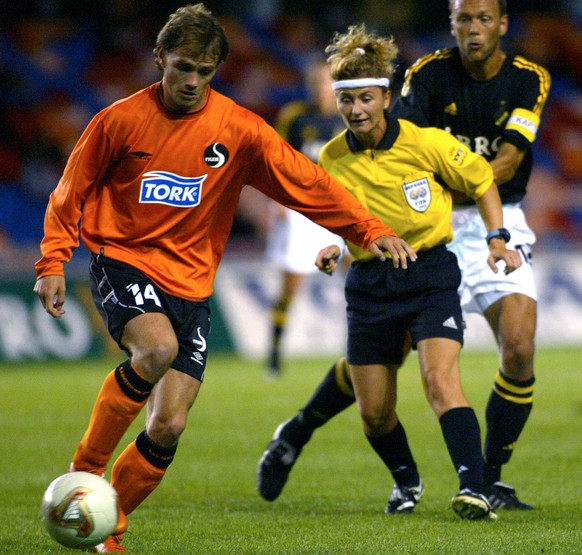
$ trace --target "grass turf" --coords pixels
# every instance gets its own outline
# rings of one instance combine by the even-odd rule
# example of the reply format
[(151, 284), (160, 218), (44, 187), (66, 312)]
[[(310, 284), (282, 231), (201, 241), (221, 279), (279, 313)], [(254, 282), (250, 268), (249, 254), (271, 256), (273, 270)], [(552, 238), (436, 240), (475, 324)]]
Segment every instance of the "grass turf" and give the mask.
[[(459, 487), (436, 420), (422, 394), (415, 356), (410, 358), (400, 374), (399, 410), (426, 486), (426, 494), (413, 515), (390, 517), (382, 515), (393, 481), (364, 438), (354, 406), (316, 432), (295, 467), (281, 497), (271, 504), (261, 499), (255, 488), (257, 463), (276, 426), (302, 406), (333, 360), (288, 360), (283, 377), (274, 381), (266, 380), (262, 363), (223, 355), (211, 356), (205, 384), (193, 409), (174, 462), (161, 485), (132, 516), (124, 544), (131, 553), (143, 555), (222, 554), (228, 555), (295, 554), (558, 554), (582, 553), (582, 477), (581, 466), (582, 396), (581, 349), (539, 349), (534, 411), (502, 479), (515, 486), (522, 498), (537, 508), (530, 512), (501, 511), (498, 522), (471, 522), (459, 520), (449, 508), (449, 499)], [(44, 530), (39, 509), (42, 492), (53, 478), (65, 472), (75, 446), (83, 432), (102, 377), (118, 361), (87, 361), (0, 365), (0, 428), (4, 434), (0, 449), (0, 553), (27, 555), (73, 553), (53, 541)], [(483, 425), (483, 412), (497, 365), (497, 354), (464, 353), (462, 364), (465, 389)], [(129, 431), (121, 447), (136, 436), (143, 424), (141, 416)]]

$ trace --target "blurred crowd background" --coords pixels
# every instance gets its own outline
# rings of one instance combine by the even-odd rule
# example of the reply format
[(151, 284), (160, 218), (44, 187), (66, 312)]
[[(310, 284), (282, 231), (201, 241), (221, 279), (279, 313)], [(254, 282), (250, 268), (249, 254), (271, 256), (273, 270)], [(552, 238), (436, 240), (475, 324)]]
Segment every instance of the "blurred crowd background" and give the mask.
[[(58, 181), (70, 151), (93, 114), (111, 103), (159, 79), (152, 53), (156, 34), (171, 12), (186, 2), (122, 0), (0, 0), (0, 258), (3, 267), (29, 264), (38, 257), (44, 212), (48, 196)], [(314, 55), (320, 55), (335, 31), (344, 31), (350, 24), (364, 22), (372, 29), (394, 36), (400, 49), (399, 70), (393, 85), (393, 96), (397, 96), (406, 67), (430, 51), (454, 44), (448, 28), (448, 0), (253, 0), (245, 1), (209, 0), (204, 3), (224, 23), (232, 51), (214, 81), (214, 87), (272, 122), (283, 103), (305, 96), (300, 71)], [(537, 231), (539, 249), (582, 249), (582, 0), (508, 0), (510, 31), (503, 43), (504, 48), (521, 54), (548, 67), (554, 81), (535, 147), (536, 164), (525, 207), (530, 225)], [(229, 249), (261, 252), (268, 226), (261, 194), (248, 191), (242, 198)]]

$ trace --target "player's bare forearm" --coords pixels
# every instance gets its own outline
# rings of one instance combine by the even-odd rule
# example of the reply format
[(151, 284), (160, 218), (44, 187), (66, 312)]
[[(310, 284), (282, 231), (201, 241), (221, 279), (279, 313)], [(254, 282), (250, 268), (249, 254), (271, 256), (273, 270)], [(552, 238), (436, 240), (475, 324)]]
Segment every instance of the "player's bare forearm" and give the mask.
[(519, 149), (510, 143), (503, 142), (496, 156), (490, 163), (493, 169), (495, 182), (500, 185), (508, 181), (513, 178), (525, 155), (525, 151)]
[(489, 189), (476, 201), (479, 212), (487, 230), (489, 231), (503, 227), (503, 213), (501, 201), (497, 187), (494, 182)]

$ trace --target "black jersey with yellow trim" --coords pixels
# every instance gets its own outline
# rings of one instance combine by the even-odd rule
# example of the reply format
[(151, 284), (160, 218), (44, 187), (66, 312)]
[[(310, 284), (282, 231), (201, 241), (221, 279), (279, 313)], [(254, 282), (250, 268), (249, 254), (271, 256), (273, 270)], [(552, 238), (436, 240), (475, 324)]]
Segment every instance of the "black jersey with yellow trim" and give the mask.
[(499, 187), (502, 202), (506, 204), (519, 202), (524, 196), (532, 167), (532, 157), (531, 146), (535, 138), (549, 93), (551, 82), (550, 76), (545, 68), (520, 56), (509, 53), (496, 77), (485, 81), (478, 81), (470, 77), (462, 65), (458, 47), (439, 50), (421, 58), (407, 70), (400, 97), (393, 108), (393, 113), (398, 117), (407, 119), (421, 126), (438, 127), (451, 133), (460, 141), (490, 161), (494, 158), (502, 142), (508, 142), (525, 151), (525, 156), (514, 177)]
[(294, 101), (283, 107), (275, 124), (275, 128), (286, 141), (313, 161), (317, 162), (321, 148), (331, 139), (345, 129), (345, 125), (339, 113), (329, 114), (323, 114), (307, 101)]

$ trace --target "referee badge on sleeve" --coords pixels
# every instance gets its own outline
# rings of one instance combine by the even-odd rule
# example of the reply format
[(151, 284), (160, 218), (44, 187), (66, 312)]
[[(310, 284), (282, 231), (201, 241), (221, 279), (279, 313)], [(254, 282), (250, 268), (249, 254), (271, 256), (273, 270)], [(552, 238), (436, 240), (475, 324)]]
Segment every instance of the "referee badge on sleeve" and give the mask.
[(425, 212), (431, 204), (431, 191), (427, 177), (410, 182), (406, 182), (403, 184), (403, 188), (407, 202), (411, 208), (418, 212)]
[(447, 160), (451, 166), (456, 167), (462, 167), (464, 163), (468, 153), (469, 149), (462, 144), (458, 144), (458, 145), (450, 147), (447, 152)]

